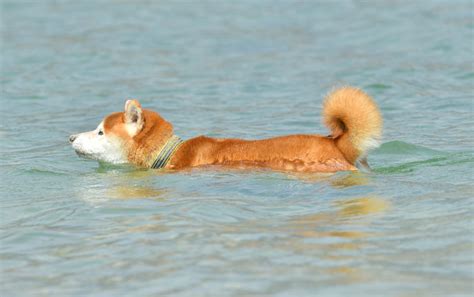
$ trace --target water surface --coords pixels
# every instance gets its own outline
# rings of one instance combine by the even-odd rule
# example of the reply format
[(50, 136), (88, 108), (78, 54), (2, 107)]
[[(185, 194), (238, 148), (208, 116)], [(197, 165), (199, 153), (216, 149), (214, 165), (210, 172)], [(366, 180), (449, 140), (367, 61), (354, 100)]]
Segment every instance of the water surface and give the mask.
[[(473, 293), (473, 82), (473, 5), (471, 1), (361, 2), (326, 3), (286, 1), (203, 1), (175, 2), (147, 1), (4, 1), (1, 5), (1, 79), (0, 172), (1, 214), (0, 273), (2, 296), (250, 296), (467, 296)], [(67, 143), (68, 134), (94, 129), (105, 114), (122, 110), (125, 98), (139, 98), (143, 106), (158, 111), (175, 126), (176, 134), (186, 139), (202, 134), (217, 137), (238, 137), (256, 139), (292, 133), (328, 133), (319, 120), (322, 98), (333, 87), (347, 84), (360, 86), (375, 98), (385, 115), (384, 144), (370, 155), (372, 173), (296, 174), (266, 171), (240, 171), (209, 168), (172, 174), (103, 164), (78, 158)]]

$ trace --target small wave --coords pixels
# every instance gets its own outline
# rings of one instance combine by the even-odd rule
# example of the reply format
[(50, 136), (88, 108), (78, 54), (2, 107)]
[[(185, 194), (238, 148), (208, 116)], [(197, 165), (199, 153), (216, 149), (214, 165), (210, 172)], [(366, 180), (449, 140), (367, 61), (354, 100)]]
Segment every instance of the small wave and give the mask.
[(401, 141), (391, 141), (381, 145), (376, 151), (377, 154), (395, 154), (404, 155), (408, 154), (413, 155), (432, 155), (430, 156), (439, 155), (446, 155), (447, 153), (428, 148), (421, 146), (408, 143)]
[(419, 161), (415, 161), (402, 164), (394, 166), (390, 166), (378, 168), (374, 168), (373, 172), (377, 173), (388, 174), (401, 173), (405, 173), (412, 172), (416, 170), (416, 168), (428, 166), (435, 166), (440, 164), (448, 159), (443, 157), (441, 158), (435, 158)]
[(44, 169), (35, 168), (31, 168), (31, 169), (24, 170), (27, 172), (25, 173), (34, 174), (47, 175), (62, 176), (67, 175), (67, 173), (55, 171)]
[(376, 83), (372, 84), (366, 86), (367, 89), (378, 90), (383, 90), (391, 88), (391, 86), (386, 84), (379, 83)]
[(474, 152), (466, 152), (450, 153), (436, 150), (400, 141), (392, 141), (383, 144), (380, 148), (376, 150), (375, 154), (380, 158), (384, 156), (390, 160), (395, 154), (398, 160), (410, 160), (401, 164), (399, 163), (395, 165), (376, 168), (373, 168), (373, 172), (384, 174), (407, 173), (426, 167), (452, 166), (454, 165), (474, 162)]
[[(97, 173), (106, 173), (111, 171), (130, 172), (139, 171), (143, 171), (143, 169), (142, 168), (138, 168), (128, 164), (115, 164), (99, 161), (98, 164), (99, 165), (96, 170)], [(85, 161), (89, 162), (92, 160), (86, 160)]]

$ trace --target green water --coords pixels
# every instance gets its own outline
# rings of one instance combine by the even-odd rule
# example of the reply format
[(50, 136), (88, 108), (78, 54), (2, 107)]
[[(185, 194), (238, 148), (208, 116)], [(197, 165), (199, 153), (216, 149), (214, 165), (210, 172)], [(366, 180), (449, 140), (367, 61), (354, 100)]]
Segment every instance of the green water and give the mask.
[[(0, 206), (0, 276), (2, 296), (438, 296), (470, 296), (473, 292), (473, 164), (474, 26), (472, 1), (346, 1), (342, 2), (256, 1), (25, 1), (3, 0), (1, 4), (1, 45)], [(94, 129), (105, 114), (122, 110), (125, 98), (139, 98), (143, 106), (158, 111), (175, 126), (175, 133), (185, 139), (202, 134), (218, 137), (262, 138), (293, 133), (328, 133), (319, 120), (322, 98), (333, 87), (348, 84), (361, 87), (377, 100), (385, 118), (384, 144), (369, 155), (372, 173), (290, 174), (267, 171), (241, 171), (210, 168), (172, 174), (104, 164), (78, 158), (66, 140), (70, 134)]]

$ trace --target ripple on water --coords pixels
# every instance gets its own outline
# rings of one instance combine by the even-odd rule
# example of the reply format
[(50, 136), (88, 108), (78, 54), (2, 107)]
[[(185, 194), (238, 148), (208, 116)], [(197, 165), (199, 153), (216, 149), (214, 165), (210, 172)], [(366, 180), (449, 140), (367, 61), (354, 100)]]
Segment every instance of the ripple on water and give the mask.
[[(472, 195), (473, 191), (472, 114), (472, 1), (406, 1), (401, 5), (386, 1), (187, 1), (185, 5), (176, 1), (28, 1), (4, 0), (2, 4), (2, 91), (0, 134), (1, 167), (0, 174), (0, 273), (2, 296), (222, 296), (333, 296), (472, 295)], [(80, 160), (67, 143), (68, 134), (93, 129), (105, 114), (122, 109), (125, 97), (139, 97), (144, 107), (159, 111), (184, 139), (205, 133), (218, 137), (262, 138), (294, 133), (328, 133), (317, 121), (323, 95), (336, 85), (356, 85), (373, 95), (383, 113), (387, 143), (368, 155), (373, 172), (342, 172), (335, 174), (307, 174), (251, 170), (247, 172), (214, 167), (184, 172), (161, 172)]]
[(388, 166), (378, 166), (373, 168), (374, 173), (385, 174), (393, 174), (413, 172), (417, 170), (429, 167), (442, 167), (474, 162), (474, 152), (458, 152), (454, 153), (444, 152), (400, 141), (392, 141), (382, 144), (373, 154), (375, 159), (379, 160), (383, 160), (383, 164), (392, 163)]
[(412, 155), (425, 155), (429, 156), (438, 155), (445, 155), (446, 153), (428, 148), (418, 145), (411, 144), (403, 141), (394, 140), (389, 142), (384, 143), (377, 149), (376, 153), (385, 154), (389, 154)]
[(380, 83), (376, 83), (374, 84), (370, 84), (365, 87), (369, 90), (372, 90), (377, 91), (384, 90), (392, 88), (393, 87), (387, 84)]

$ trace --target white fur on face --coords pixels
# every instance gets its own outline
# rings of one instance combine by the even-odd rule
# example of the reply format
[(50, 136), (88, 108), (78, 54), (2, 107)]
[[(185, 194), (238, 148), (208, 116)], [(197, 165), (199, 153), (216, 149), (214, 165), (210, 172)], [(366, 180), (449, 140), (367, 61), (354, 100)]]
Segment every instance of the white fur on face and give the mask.
[[(121, 141), (116, 137), (106, 135), (103, 127), (103, 123), (102, 121), (95, 130), (78, 134), (76, 135), (72, 145), (78, 155), (88, 158), (116, 164), (127, 163), (127, 160), (123, 150)], [(99, 134), (102, 130), (102, 135)]]

